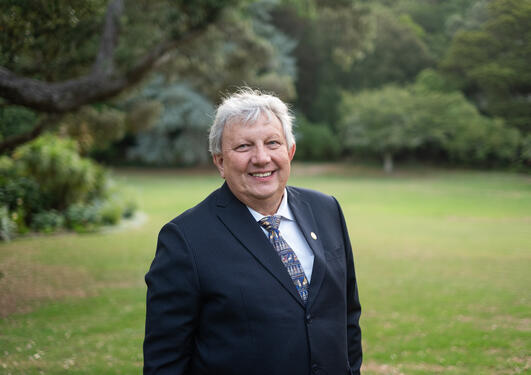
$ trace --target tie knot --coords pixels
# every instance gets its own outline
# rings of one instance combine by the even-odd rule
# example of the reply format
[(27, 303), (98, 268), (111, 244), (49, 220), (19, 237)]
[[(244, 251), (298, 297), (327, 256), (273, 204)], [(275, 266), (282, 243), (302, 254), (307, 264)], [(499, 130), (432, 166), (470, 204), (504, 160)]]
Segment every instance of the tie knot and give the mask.
[(259, 219), (259, 224), (269, 232), (273, 231), (274, 230), (278, 230), (280, 224), (281, 218), (281, 216), (277, 215), (272, 215), (274, 216), (269, 216), (263, 217), (260, 221)]

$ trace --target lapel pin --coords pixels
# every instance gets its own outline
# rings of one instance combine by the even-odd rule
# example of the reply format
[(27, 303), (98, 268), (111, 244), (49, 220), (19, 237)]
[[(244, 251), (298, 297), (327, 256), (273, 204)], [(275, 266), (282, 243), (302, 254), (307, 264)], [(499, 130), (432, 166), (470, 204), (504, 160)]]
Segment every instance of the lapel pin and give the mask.
[(317, 235), (313, 232), (310, 233), (310, 234), (312, 238), (312, 239), (317, 240)]

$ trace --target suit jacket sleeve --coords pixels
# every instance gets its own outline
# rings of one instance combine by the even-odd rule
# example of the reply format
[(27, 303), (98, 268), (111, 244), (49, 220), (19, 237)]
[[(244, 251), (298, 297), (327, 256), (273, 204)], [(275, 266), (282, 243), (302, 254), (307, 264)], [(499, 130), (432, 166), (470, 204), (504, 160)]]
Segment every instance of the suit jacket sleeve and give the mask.
[(361, 331), (359, 323), (361, 311), (361, 306), (359, 301), (358, 292), (353, 259), (353, 254), (344, 216), (340, 207), (336, 200), (340, 216), (343, 235), (343, 240), (345, 245), (347, 264), (347, 328), (348, 352), (349, 362), (352, 375), (359, 375), (362, 362), (362, 354)]
[(192, 252), (184, 236), (175, 223), (170, 222), (163, 227), (158, 238), (156, 254), (150, 269), (146, 275), (147, 293), (146, 327), (144, 345), (144, 375), (156, 375), (169, 374), (176, 375), (185, 374), (191, 358), (194, 334), (199, 310), (199, 282)]

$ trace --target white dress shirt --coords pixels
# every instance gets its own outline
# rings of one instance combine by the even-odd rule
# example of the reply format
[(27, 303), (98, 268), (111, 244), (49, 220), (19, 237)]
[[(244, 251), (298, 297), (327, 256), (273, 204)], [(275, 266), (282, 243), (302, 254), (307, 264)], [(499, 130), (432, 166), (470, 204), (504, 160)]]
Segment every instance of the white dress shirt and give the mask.
[[(302, 233), (289, 207), (287, 190), (285, 189), (282, 201), (275, 215), (280, 215), (281, 219), (279, 227), (280, 234), (293, 250), (297, 256), (305, 273), (308, 282), (312, 281), (311, 280), (314, 258), (314, 254)], [(247, 207), (257, 222), (265, 216), (247, 206)], [(261, 227), (266, 237), (269, 233), (262, 227)]]

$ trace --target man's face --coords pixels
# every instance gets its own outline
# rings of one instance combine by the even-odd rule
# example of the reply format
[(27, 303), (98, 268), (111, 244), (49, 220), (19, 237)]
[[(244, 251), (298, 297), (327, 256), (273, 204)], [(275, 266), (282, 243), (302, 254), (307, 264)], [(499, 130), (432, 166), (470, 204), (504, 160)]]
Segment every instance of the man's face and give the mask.
[(271, 115), (269, 120), (266, 116), (261, 116), (255, 124), (243, 124), (235, 120), (225, 126), (222, 137), (222, 153), (213, 157), (214, 162), (233, 194), (246, 205), (265, 215), (270, 215), (275, 213), (281, 201), (290, 172), (290, 164), (295, 152), (295, 144), (289, 151), (281, 123), (276, 116)]

